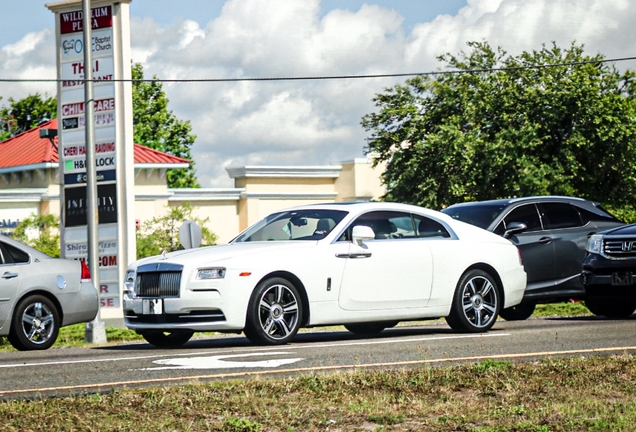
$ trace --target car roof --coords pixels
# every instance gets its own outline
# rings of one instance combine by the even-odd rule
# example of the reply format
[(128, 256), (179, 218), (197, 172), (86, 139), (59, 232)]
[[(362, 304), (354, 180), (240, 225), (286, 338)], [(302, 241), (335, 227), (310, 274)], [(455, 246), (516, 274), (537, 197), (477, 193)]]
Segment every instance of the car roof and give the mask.
[(494, 200), (476, 201), (453, 204), (454, 205), (448, 207), (480, 205), (498, 205), (503, 206), (520, 202), (568, 202), (578, 204), (589, 204), (593, 206), (599, 203), (592, 201), (576, 197), (552, 195), (553, 196), (536, 196), (522, 197), (499, 199)]
[[(284, 209), (280, 211), (313, 210), (318, 209), (341, 210), (357, 214), (372, 210), (385, 211), (393, 211), (414, 212), (424, 214), (434, 215), (439, 218), (440, 212), (434, 210), (419, 206), (408, 204), (389, 202), (333, 202), (331, 203), (318, 203), (299, 206)], [(445, 217), (445, 215), (440, 217)]]
[(329, 209), (343, 210), (362, 209), (376, 209), (384, 210), (401, 208), (407, 210), (409, 209), (418, 211), (427, 210), (423, 207), (408, 204), (389, 202), (369, 202), (357, 201), (355, 202), (342, 202), (320, 203), (310, 204), (298, 206), (286, 209), (287, 210), (324, 208)]

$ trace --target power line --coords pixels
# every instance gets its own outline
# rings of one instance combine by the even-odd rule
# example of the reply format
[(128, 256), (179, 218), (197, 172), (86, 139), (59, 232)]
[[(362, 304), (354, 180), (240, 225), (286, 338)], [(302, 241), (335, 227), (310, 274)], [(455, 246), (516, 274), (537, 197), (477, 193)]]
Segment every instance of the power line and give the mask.
[[(590, 64), (617, 62), (636, 60), (636, 56), (632, 57), (628, 57), (609, 59), (602, 59), (572, 62), (538, 65), (528, 65), (513, 67), (507, 67), (461, 70), (443, 71), (434, 71), (414, 73), (381, 74), (353, 75), (319, 76), (285, 77), (220, 78), (182, 79), (117, 79), (107, 80), (110, 82), (151, 82), (174, 83), (193, 83), (218, 82), (285, 81), (333, 80), (352, 79), (389, 78), (419, 76), (433, 76), (453, 74), (478, 73), (486, 73), (502, 71), (507, 71), (531, 69), (539, 69), (574, 66)], [(24, 79), (0, 78), (0, 82), (58, 82), (71, 81), (82, 84), (85, 80), (49, 79)], [(99, 80), (93, 80), (93, 82), (99, 82)]]

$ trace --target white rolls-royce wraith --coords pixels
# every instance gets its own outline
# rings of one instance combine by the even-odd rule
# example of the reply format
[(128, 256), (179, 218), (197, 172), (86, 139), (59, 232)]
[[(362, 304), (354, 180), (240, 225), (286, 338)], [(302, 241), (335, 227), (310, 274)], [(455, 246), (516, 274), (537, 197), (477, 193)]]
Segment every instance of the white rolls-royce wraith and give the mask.
[(291, 340), (301, 327), (343, 325), (353, 333), (374, 334), (399, 322), (444, 317), (453, 329), (465, 332), (484, 332), (493, 326), (500, 310), (518, 304), (524, 294), (526, 275), (518, 249), (508, 240), (487, 231), (459, 221), (439, 212), (415, 206), (391, 203), (335, 203), (302, 206), (273, 213), (241, 233), (226, 245), (189, 249), (138, 260), (127, 268), (123, 305), (126, 326), (138, 332), (151, 344), (165, 347), (185, 344), (195, 332), (243, 332), (252, 342), (260, 344), (284, 344)]

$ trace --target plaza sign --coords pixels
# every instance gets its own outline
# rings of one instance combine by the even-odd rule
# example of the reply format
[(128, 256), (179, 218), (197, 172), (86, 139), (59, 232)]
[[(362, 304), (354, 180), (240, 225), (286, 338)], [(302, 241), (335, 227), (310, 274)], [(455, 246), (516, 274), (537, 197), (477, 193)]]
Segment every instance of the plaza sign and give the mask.
[[(132, 98), (130, 46), (130, 0), (111, 1), (90, 0), (91, 41), (85, 43), (83, 30), (84, 18), (81, 0), (66, 0), (46, 5), (56, 16), (56, 50), (58, 82), (58, 142), (62, 196), (61, 221), (62, 255), (68, 258), (86, 260), (88, 252), (87, 211), (86, 122), (90, 120), (94, 126), (98, 222), (97, 227), (101, 317), (121, 317), (120, 286), (128, 263), (135, 259), (134, 179), (132, 125)], [(92, 65), (94, 117), (86, 120), (85, 81), (85, 49), (91, 49)]]

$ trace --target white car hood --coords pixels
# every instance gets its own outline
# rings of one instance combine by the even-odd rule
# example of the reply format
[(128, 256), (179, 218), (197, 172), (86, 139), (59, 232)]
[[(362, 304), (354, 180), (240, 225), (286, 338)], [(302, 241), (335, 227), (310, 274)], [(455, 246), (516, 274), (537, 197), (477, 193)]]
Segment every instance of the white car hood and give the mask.
[(277, 241), (275, 242), (247, 242), (204, 247), (184, 250), (168, 253), (164, 257), (160, 255), (144, 258), (133, 263), (130, 267), (137, 267), (144, 264), (165, 262), (186, 265), (197, 265), (205, 263), (218, 262), (233, 258), (238, 255), (245, 257), (257, 253), (269, 253), (292, 249), (303, 249), (317, 246), (318, 241)]

